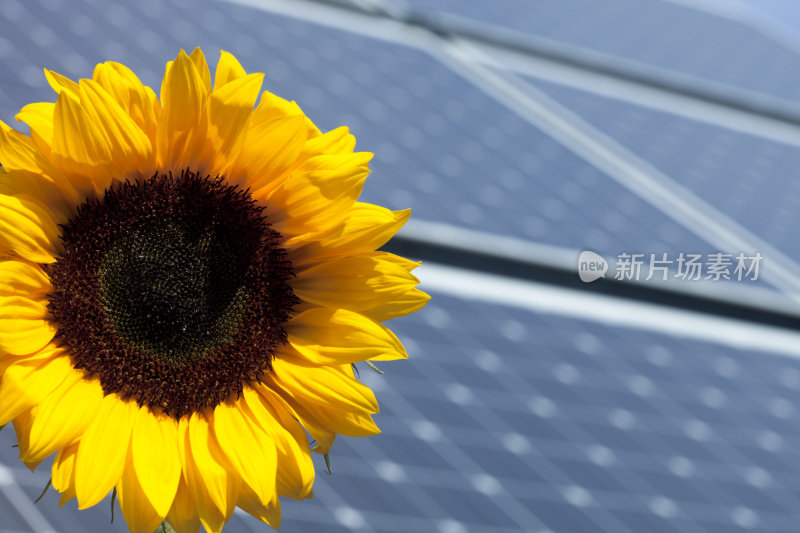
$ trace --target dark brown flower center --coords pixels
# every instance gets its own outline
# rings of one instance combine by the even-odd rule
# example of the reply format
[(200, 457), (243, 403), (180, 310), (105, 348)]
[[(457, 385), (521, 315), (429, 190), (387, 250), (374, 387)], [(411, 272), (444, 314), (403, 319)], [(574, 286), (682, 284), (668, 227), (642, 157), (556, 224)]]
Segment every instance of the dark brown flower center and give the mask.
[(260, 380), (270, 370), (275, 348), (287, 339), (283, 326), (297, 300), (288, 284), (294, 273), (279, 242), (281, 236), (273, 230), (248, 192), (216, 179), (185, 171), (179, 176), (157, 174), (145, 181), (113, 185), (101, 200), (86, 201), (62, 228), (63, 254), (48, 269), (53, 287), (48, 308), (58, 327), (57, 339), (70, 348), (73, 366), (99, 378), (105, 394), (115, 393), (178, 418), (236, 396), (247, 383)]

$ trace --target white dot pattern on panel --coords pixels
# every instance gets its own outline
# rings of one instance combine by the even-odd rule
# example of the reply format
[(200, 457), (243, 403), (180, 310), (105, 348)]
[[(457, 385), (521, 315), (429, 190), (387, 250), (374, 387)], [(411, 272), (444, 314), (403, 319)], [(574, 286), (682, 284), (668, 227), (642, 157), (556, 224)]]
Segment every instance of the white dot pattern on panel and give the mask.
[(792, 418), (795, 411), (795, 407), (787, 398), (777, 397), (770, 400), (768, 404), (768, 409), (771, 414), (777, 418), (786, 419)]
[(555, 378), (562, 383), (567, 384), (575, 384), (580, 378), (580, 374), (576, 367), (572, 365), (564, 363), (559, 363), (554, 369), (553, 373)]
[(693, 462), (689, 458), (678, 456), (670, 459), (667, 464), (669, 469), (674, 475), (685, 478), (694, 475), (696, 468)]
[(731, 379), (738, 377), (741, 369), (739, 364), (734, 360), (728, 357), (719, 357), (713, 362), (714, 369), (718, 374), (726, 378)]
[(715, 387), (704, 387), (700, 392), (700, 399), (706, 406), (717, 409), (722, 408), (726, 402), (726, 396), (721, 390)]
[(661, 346), (651, 346), (646, 352), (646, 356), (650, 363), (659, 367), (665, 367), (671, 364), (673, 357), (669, 350)]
[(599, 445), (591, 445), (586, 452), (587, 457), (594, 463), (600, 466), (606, 467), (609, 466), (615, 462), (615, 457), (614, 452), (605, 446)]
[(740, 527), (745, 528), (753, 528), (757, 526), (758, 522), (758, 515), (751, 509), (744, 507), (737, 507), (731, 511), (731, 517), (734, 523)]
[(652, 381), (646, 377), (639, 375), (635, 375), (628, 378), (627, 386), (635, 394), (642, 397), (651, 397), (655, 392), (655, 387)]
[(748, 467), (743, 474), (744, 479), (750, 484), (758, 488), (765, 488), (770, 486), (773, 482), (772, 475), (767, 471), (759, 467)]
[(412, 423), (412, 431), (422, 440), (430, 442), (435, 442), (442, 439), (442, 434), (440, 429), (433, 423), (427, 420), (419, 420)]
[(678, 509), (676, 505), (672, 500), (662, 496), (654, 497), (649, 503), (649, 506), (653, 513), (663, 518), (670, 518), (675, 517), (678, 513)]
[(532, 447), (528, 439), (521, 435), (516, 433), (510, 433), (503, 436), (502, 441), (505, 448), (512, 453), (519, 455), (523, 455), (532, 452)]
[(565, 499), (571, 504), (578, 507), (584, 507), (590, 505), (593, 499), (591, 493), (583, 487), (575, 486), (574, 485), (565, 488), (562, 493)]
[(528, 403), (530, 410), (536, 415), (541, 418), (553, 418), (557, 413), (557, 407), (550, 399), (539, 396), (531, 399)]
[(490, 475), (481, 473), (472, 477), (471, 481), (476, 490), (488, 496), (494, 496), (500, 494), (503, 490), (501, 485), (496, 478)]
[(367, 523), (362, 513), (351, 507), (342, 507), (335, 509), (334, 514), (337, 521), (343, 526), (352, 529), (358, 529), (367, 527)]
[(780, 435), (772, 431), (762, 431), (756, 437), (758, 445), (768, 452), (778, 452), (783, 448), (784, 440)]
[(474, 396), (470, 389), (461, 384), (449, 384), (444, 388), (445, 394), (451, 401), (459, 405), (468, 405), (474, 402)]
[(399, 465), (391, 461), (382, 461), (376, 466), (376, 470), (381, 477), (387, 481), (394, 483), (405, 481), (408, 477), (404, 469)]
[(699, 420), (690, 420), (685, 423), (684, 429), (687, 435), (691, 438), (698, 441), (708, 441), (712, 436), (712, 431), (708, 424)]
[(461, 523), (455, 520), (451, 519), (446, 519), (440, 521), (438, 525), (438, 529), (440, 533), (467, 533), (468, 531), (466, 527)]
[(629, 411), (622, 409), (615, 409), (610, 413), (609, 418), (610, 423), (615, 427), (619, 429), (626, 430), (632, 429), (635, 426), (636, 422), (634, 415)]

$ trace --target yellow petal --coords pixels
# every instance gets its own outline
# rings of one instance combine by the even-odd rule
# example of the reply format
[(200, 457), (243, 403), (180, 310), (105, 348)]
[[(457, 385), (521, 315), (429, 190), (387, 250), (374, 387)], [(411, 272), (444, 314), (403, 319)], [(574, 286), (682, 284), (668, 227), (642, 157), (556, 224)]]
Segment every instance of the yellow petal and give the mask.
[(20, 448), (26, 458), (31, 460), (42, 459), (56, 451), (77, 442), (96, 415), (102, 396), (102, 388), (97, 380), (87, 380), (82, 377), (83, 372), (73, 370), (40, 404), (31, 411), (32, 419), (28, 448)]
[(230, 53), (222, 50), (220, 56), (215, 73), (214, 89), (218, 90), (228, 83), (237, 80), (246, 76), (246, 72), (236, 58)]
[[(272, 404), (279, 411), (288, 411), (294, 419), (300, 422), (316, 444), (312, 451), (324, 454), (329, 453), (332, 445), (336, 437), (336, 433), (325, 427), (324, 423), (317, 419), (313, 412), (291, 394), (282, 389), (276, 380), (270, 378), (263, 384), (253, 385), (253, 389), (257, 391), (267, 402)], [(312, 406), (315, 410), (317, 405)]]
[[(374, 320), (380, 322), (409, 314), (415, 312), (425, 306), (430, 299), (430, 295), (416, 288), (398, 296), (390, 302), (382, 303), (371, 308), (362, 310), (361, 313)], [(388, 353), (372, 358), (375, 360), (391, 360), (397, 358)]]
[(74, 213), (75, 202), (68, 201), (62, 191), (43, 175), (21, 170), (7, 169), (0, 168), (0, 194), (36, 200), (41, 205), (46, 205), (51, 218), (57, 225), (65, 223)]
[(103, 499), (116, 485), (123, 471), (131, 439), (131, 431), (138, 406), (133, 402), (124, 401), (114, 393), (103, 398), (93, 420), (81, 438), (78, 453), (76, 471), (76, 491), (80, 509), (91, 507)]
[(24, 258), (36, 263), (50, 263), (55, 262), (56, 248), (60, 233), (59, 229), (48, 212), (38, 201), (26, 196), (11, 196), (0, 194), (0, 246), (14, 251)]
[(38, 102), (25, 105), (15, 117), (16, 120), (26, 123), (29, 127), (31, 132), (31, 136), (36, 146), (46, 157), (50, 157), (54, 128), (54, 118), (55, 104), (51, 102)]
[(177, 423), (173, 418), (160, 414), (155, 416), (146, 408), (140, 408), (133, 429), (131, 444), (132, 459), (137, 481), (153, 509), (162, 518), (167, 514), (172, 505), (176, 493), (181, 472), (181, 467), (178, 455), (177, 430)]
[[(267, 213), (278, 231), (289, 237), (308, 234), (321, 233), (339, 224), (354, 204), (361, 191), (364, 181), (369, 173), (368, 162), (372, 156), (369, 152), (340, 155), (324, 155), (311, 158), (298, 168), (274, 194), (268, 198), (268, 208)], [(259, 191), (255, 192), (257, 198)]]
[(150, 499), (150, 495), (142, 485), (135, 471), (135, 461), (132, 450), (128, 449), (123, 472), (119, 481), (116, 486), (119, 504), (128, 527), (131, 533), (153, 533), (162, 521), (167, 512), (160, 514), (154, 509)]
[(214, 407), (213, 426), (217, 440), (228, 459), (239, 475), (256, 494), (262, 504), (267, 505), (274, 499), (277, 462), (277, 455), (274, 443), (252, 419), (246, 403), (240, 401), (234, 404), (223, 403)]
[(176, 533), (198, 533), (201, 524), (188, 487), (183, 477), (181, 477), (173, 504), (166, 518)]
[(7, 367), (0, 380), (0, 425), (6, 424), (23, 412), (37, 406), (74, 372), (70, 363), (69, 357), (61, 354), (59, 349), (50, 347), (47, 351), (51, 357), (40, 359), (21, 359)]
[(289, 391), (297, 397), (314, 404), (338, 408), (343, 412), (378, 413), (378, 405), (374, 395), (370, 389), (342, 371), (337, 366), (309, 366), (299, 365), (284, 359), (278, 358), (273, 361), (274, 374), (284, 389)]
[(277, 358), (273, 364), (275, 372), (271, 374), (272, 382), (265, 382), (287, 399), (294, 399), (293, 409), (298, 410), (298, 404), (313, 414), (313, 420), (327, 430), (349, 436), (367, 436), (381, 432), (369, 416), (378, 411), (377, 403), (371, 390), (354, 379), (350, 365), (339, 367), (328, 366), (320, 367), (299, 366)]
[(44, 68), (45, 75), (48, 82), (56, 93), (60, 94), (63, 91), (67, 91), (72, 93), (76, 98), (79, 94), (78, 84), (65, 76), (50, 70)]
[(374, 251), (367, 254), (367, 255), (380, 260), (392, 263), (402, 268), (407, 272), (410, 272), (420, 266), (421, 261), (416, 261), (384, 251)]
[(208, 116), (209, 124), (208, 131), (210, 146), (215, 160), (212, 173), (225, 173), (233, 164), (247, 137), (248, 123), (263, 80), (263, 74), (253, 74), (228, 83), (222, 88), (217, 89), (211, 94), (208, 104)]
[(264, 503), (254, 491), (245, 485), (240, 495), (237, 504), (240, 508), (255, 518), (266, 523), (277, 530), (280, 526), (281, 522), (281, 509), (279, 500), (277, 494), (273, 493), (273, 497), (268, 503)]
[(261, 99), (254, 115), (254, 124), (270, 120), (277, 117), (295, 115), (299, 115), (303, 116), (307, 127), (309, 139), (319, 136), (321, 133), (311, 120), (307, 118), (300, 107), (293, 101), (288, 101), (266, 90), (262, 95)]
[(367, 254), (347, 257), (332, 258), (297, 273), (296, 279), (292, 281), (292, 287), (296, 295), (304, 301), (327, 307), (341, 307), (354, 311), (361, 311), (392, 302), (418, 285), (419, 280), (397, 264)]
[[(298, 154), (292, 153), (292, 160), (288, 161), (288, 165), (283, 171), (290, 172), (301, 166), (309, 159), (321, 155), (341, 155), (352, 154), (356, 143), (355, 137), (349, 133), (349, 128), (341, 126), (322, 135), (293, 101), (287, 105), (287, 110), (295, 114), (278, 114), (277, 118), (288, 118), (292, 117), (302, 121), (304, 134), (302, 138), (304, 142)], [(263, 116), (265, 109), (260, 109), (254, 115), (254, 123), (260, 125), (264, 123)], [(252, 189), (257, 190), (260, 185), (254, 185)], [(258, 117), (259, 111), (262, 116)]]
[(38, 151), (30, 138), (15, 130), (0, 120), (0, 162), (6, 170), (15, 169), (28, 170), (32, 172), (37, 172), (42, 170), (42, 166), (47, 164), (46, 158)]
[(288, 322), (285, 327), (291, 346), (308, 362), (316, 365), (353, 363), (386, 355), (396, 358), (407, 357), (402, 345), (395, 335), (386, 327), (358, 313), (342, 309), (312, 308), (300, 314)]
[(46, 346), (52, 340), (57, 328), (47, 319), (48, 313), (43, 303), (18, 296), (0, 297), (0, 350), (13, 355), (24, 355), (34, 353)]
[(106, 136), (116, 177), (125, 177), (133, 173), (138, 172), (149, 177), (154, 166), (153, 151), (150, 140), (142, 130), (112, 97), (99, 83), (92, 80), (82, 80), (80, 86), (80, 99), (82, 107), (87, 111), (95, 123), (101, 125)]
[(311, 460), (307, 436), (299, 422), (276, 394), (265, 387), (259, 391), (250, 387), (244, 387), (243, 397), (255, 421), (274, 441), (277, 452), (277, 480), (278, 495), (299, 499), (309, 497), (315, 476), (314, 466)]
[(349, 128), (343, 126), (309, 139), (304, 145), (299, 158), (303, 160), (319, 155), (326, 154), (348, 154), (353, 152), (356, 144), (356, 140), (354, 136), (349, 133)]
[[(292, 172), (304, 164), (307, 160), (320, 155), (352, 155), (355, 144), (355, 137), (350, 135), (348, 127), (340, 127), (322, 135), (304, 114), (297, 104), (275, 97), (285, 103), (277, 109), (259, 105), (253, 116), (251, 134), (257, 129), (266, 128), (266, 124), (273, 122), (278, 123), (291, 119), (297, 122), (297, 141), (303, 144), (298, 148), (292, 141), (291, 145), (292, 149), (291, 155), (283, 153), (283, 149), (275, 152), (280, 155), (281, 164), (278, 171), (273, 169), (269, 172), (249, 172), (247, 186), (257, 191), (259, 195), (269, 195), (272, 189), (287, 178), (284, 174)], [(288, 137), (284, 132), (281, 139), (265, 140), (266, 143), (285, 142)], [(241, 162), (242, 166), (248, 167), (247, 162)], [(253, 160), (258, 160), (257, 154)], [(278, 135), (279, 131), (272, 135)]]
[(307, 136), (307, 129), (303, 115), (292, 115), (263, 122), (251, 128), (247, 135), (247, 141), (244, 145), (232, 173), (237, 176), (245, 175), (245, 186), (255, 190), (266, 190), (270, 191), (286, 177), (285, 173), (295, 161)]
[(207, 127), (204, 108), (207, 96), (206, 86), (193, 61), (181, 50), (175, 60), (168, 63), (161, 87), (161, 99), (163, 108), (157, 129), (157, 144), (158, 162), (164, 170), (175, 170), (195, 163), (195, 168), (205, 140)]
[(51, 158), (55, 164), (77, 189), (88, 195), (89, 184), (98, 192), (103, 192), (111, 182), (112, 175), (111, 154), (106, 138), (102, 131), (82, 107), (77, 97), (64, 90), (59, 96), (55, 106), (53, 140)]
[(7, 194), (32, 194), (36, 197), (45, 199), (48, 205), (53, 205), (62, 209), (68, 205), (73, 208), (78, 202), (78, 194), (69, 182), (49, 161), (38, 149), (30, 138), (12, 129), (0, 120), (0, 163), (8, 174), (3, 184), (8, 190)]
[[(33, 419), (31, 415), (31, 410), (25, 410), (18, 415), (13, 421), (13, 427), (17, 441), (17, 445), (20, 450), (20, 458), (22, 458), (24, 451), (28, 449), (29, 443), (30, 428)], [(38, 464), (35, 463), (30, 463), (26, 461), (23, 461), (33, 472)]]
[(209, 67), (203, 52), (199, 47), (196, 47), (189, 56), (194, 63), (199, 73), (208, 93), (212, 91)]
[(79, 444), (75, 443), (59, 451), (54, 461), (51, 472), (52, 484), (55, 490), (61, 493), (59, 506), (63, 506), (68, 501), (75, 497), (75, 461)]
[(292, 251), (292, 260), (295, 265), (303, 265), (318, 261), (323, 258), (343, 254), (353, 255), (372, 251), (384, 245), (406, 222), (410, 215), (410, 209), (399, 211), (392, 211), (382, 207), (371, 204), (357, 202), (346, 215), (341, 227), (334, 228), (333, 234), (325, 234), (301, 247)]
[(285, 118), (289, 116), (304, 116), (302, 109), (293, 101), (288, 101), (271, 93), (268, 91), (264, 91), (253, 115), (252, 125), (257, 125), (262, 123), (271, 121), (277, 118)]
[(11, 296), (25, 296), (30, 299), (39, 300), (52, 288), (49, 280), (38, 266), (20, 261), (14, 260), (0, 261), (0, 297)]
[(134, 73), (127, 67), (121, 64), (113, 62), (99, 63), (95, 69), (92, 79), (98, 82), (113, 98), (150, 139), (151, 145), (155, 147), (157, 122), (161, 111), (160, 105), (154, 92), (149, 87), (145, 87)]
[(198, 513), (199, 519), (208, 530), (219, 530), (232, 516), (238, 494), (238, 479), (216, 440), (205, 414), (195, 413), (182, 419), (179, 424), (179, 453), (185, 478)]

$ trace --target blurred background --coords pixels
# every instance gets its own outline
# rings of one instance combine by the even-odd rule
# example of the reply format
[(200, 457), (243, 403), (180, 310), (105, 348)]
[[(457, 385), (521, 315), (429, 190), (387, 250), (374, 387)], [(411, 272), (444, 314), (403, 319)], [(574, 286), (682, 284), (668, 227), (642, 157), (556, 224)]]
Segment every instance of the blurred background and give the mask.
[[(220, 48), (234, 53), (248, 71), (266, 71), (265, 88), (298, 103), (323, 131), (347, 124), (358, 139), (358, 149), (376, 154), (362, 199), (396, 209), (413, 208), (412, 221), (386, 249), (424, 260), (418, 276), (433, 299), (423, 311), (390, 323), (407, 347), (411, 360), (380, 365), (385, 376), (361, 367), (360, 378), (375, 390), (383, 409), (376, 419), (384, 433), (369, 439), (338, 438), (331, 455), (332, 475), (317, 456), (316, 498), (309, 502), (284, 501), (283, 531), (492, 533), (675, 532), (800, 531), (800, 360), (800, 149), (800, 5), (794, 0), (147, 0), (0, 0), (0, 119), (25, 131), (13, 116), (29, 101), (55, 101), (41, 69), (46, 67), (73, 78), (89, 77), (98, 61), (122, 61), (158, 92), (164, 65), (181, 49), (203, 48), (213, 66)], [(34, 504), (50, 475), (46, 464), (32, 475), (16, 459), (13, 430), (0, 432), (0, 533), (128, 531), (121, 518), (110, 524), (109, 500), (79, 513), (73, 501), (60, 511), (53, 491)], [(679, 254), (731, 255), (730, 279), (681, 280)], [(585, 284), (578, 277), (578, 256), (587, 249), (609, 264), (606, 278)], [(733, 274), (737, 254), (763, 257), (757, 276), (738, 281)], [(642, 275), (616, 281), (622, 254), (643, 254)], [(225, 531), (260, 532), (269, 527), (238, 513)], [(652, 255), (672, 262), (647, 280)]]

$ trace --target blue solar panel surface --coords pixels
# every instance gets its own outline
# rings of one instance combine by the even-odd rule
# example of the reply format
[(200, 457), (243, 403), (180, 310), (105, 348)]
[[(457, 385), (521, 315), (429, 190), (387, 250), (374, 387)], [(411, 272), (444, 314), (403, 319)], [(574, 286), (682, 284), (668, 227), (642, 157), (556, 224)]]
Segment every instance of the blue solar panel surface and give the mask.
[(800, 261), (800, 244), (797, 240), (796, 229), (800, 223), (800, 181), (796, 176), (800, 165), (800, 151), (797, 146), (785, 144), (622, 101), (535, 79), (528, 79), (532, 84), (624, 146), (659, 169), (673, 180), (713, 206), (725, 215), (797, 261)]
[[(402, 5), (407, 5), (435, 19), (440, 14), (455, 15), (475, 22), (491, 24), (524, 34), (545, 38), (645, 65), (796, 102), (800, 99), (796, 90), (800, 79), (800, 37), (784, 41), (752, 27), (744, 16), (745, 22), (725, 18), (689, 7), (690, 3), (681, 3), (659, 0), (606, 0), (599, 2), (592, 0), (546, 1), (502, 0), (487, 2), (480, 0), (402, 0)], [(724, 2), (707, 2), (721, 9), (725, 11)], [(737, 5), (730, 6), (735, 13)]]
[[(322, 459), (317, 457), (318, 478), (313, 502), (284, 501), (285, 531), (414, 531), (472, 532), (551, 531), (557, 532), (626, 531), (795, 531), (800, 494), (800, 442), (796, 406), (800, 400), (800, 360), (776, 354), (738, 350), (729, 347), (449, 297), (435, 292), (433, 303), (417, 314), (392, 324), (412, 355), (411, 361), (380, 364), (386, 375), (379, 376), (363, 366), (360, 378), (377, 391), (382, 410), (377, 420), (384, 433), (368, 439), (339, 438), (332, 452), (333, 475), (325, 475)], [(52, 493), (34, 506), (58, 531), (87, 532), (108, 528), (108, 500), (89, 511), (76, 512), (73, 503), (60, 510)], [(34, 476), (16, 465), (11, 470), (28, 497), (36, 497), (47, 481), (46, 469)], [(14, 466), (13, 431), (0, 432), (0, 461)], [(19, 522), (4, 528), (30, 532), (24, 518), (9, 514), (8, 485), (0, 485), (5, 518)], [(237, 517), (225, 531), (262, 531), (265, 527), (246, 517)], [(117, 521), (110, 530), (125, 531)]]
[[(393, 322), (413, 359), (384, 365), (385, 377), (361, 367), (361, 378), (375, 390), (383, 409), (377, 420), (384, 434), (368, 439), (338, 439), (332, 455), (333, 475), (327, 476), (319, 456), (314, 502), (284, 501), (284, 531), (594, 532), (667, 532), (796, 531), (800, 493), (797, 414), (800, 361), (787, 357), (449, 297), (433, 292), (434, 302), (418, 314)], [(11, 123), (16, 110), (29, 101), (54, 99), (40, 69), (45, 66), (73, 77), (88, 76), (95, 63), (109, 59), (125, 62), (150, 86), (159, 87), (162, 66), (179, 48), (230, 49), (250, 71), (267, 71), (266, 88), (297, 101), (323, 129), (349, 124), (362, 149), (377, 152), (363, 199), (395, 208), (413, 207), (415, 218), (572, 248), (590, 248), (612, 256), (624, 250), (708, 252), (714, 248), (422, 52), (223, 2), (88, 2), (0, 0), (0, 119)], [(796, 101), (797, 55), (738, 24), (661, 2), (637, 3), (635, 20), (631, 1), (510, 2), (495, 4), (437, 1), (415, 6), (444, 11)], [(774, 143), (548, 85), (546, 91), (604, 131), (793, 257), (800, 253), (791, 238), (796, 188), (789, 179), (797, 153)], [(0, 533), (127, 531), (121, 519), (110, 525), (109, 501), (79, 513), (72, 503), (59, 511), (53, 492), (36, 505), (31, 503), (48, 481), (47, 465), (31, 475), (16, 459), (13, 430), (0, 432)], [(248, 516), (236, 516), (225, 531), (240, 532), (269, 530)], [(780, 173), (780, 193), (758, 184), (774, 181)], [(685, 49), (692, 41), (704, 44), (702, 53)], [(757, 205), (771, 217), (751, 212)], [(657, 30), (674, 27), (672, 36)]]

